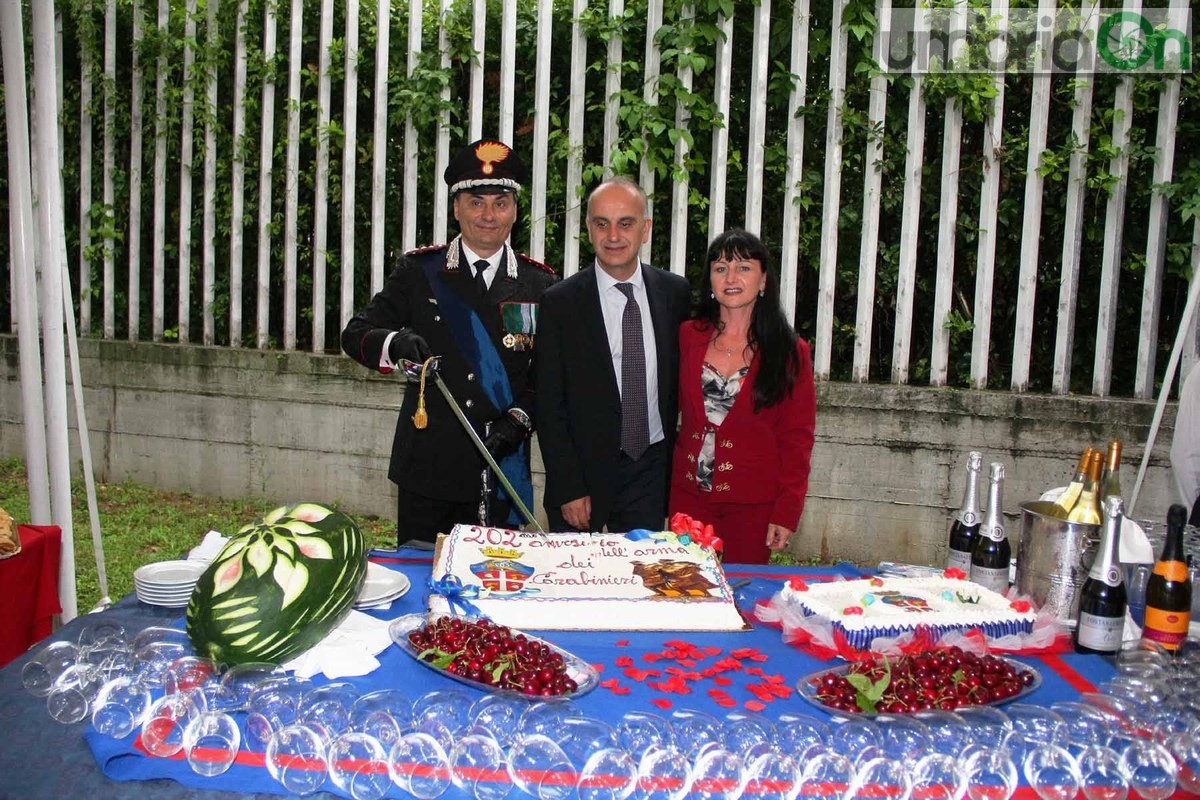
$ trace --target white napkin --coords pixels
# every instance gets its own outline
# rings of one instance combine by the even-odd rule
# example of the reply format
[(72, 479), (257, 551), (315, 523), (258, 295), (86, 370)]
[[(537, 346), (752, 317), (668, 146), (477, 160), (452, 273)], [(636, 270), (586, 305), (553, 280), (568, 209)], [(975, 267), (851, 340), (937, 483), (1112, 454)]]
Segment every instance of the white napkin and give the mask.
[[(1154, 563), (1155, 557), (1153, 549), (1145, 532), (1139, 524), (1126, 516), (1121, 527), (1119, 549), (1119, 561), (1124, 564), (1137, 563)], [(1038, 500), (1053, 502), (1065, 491), (1067, 487), (1057, 487), (1045, 491)]]
[(220, 552), (228, 542), (228, 538), (216, 531), (210, 530), (206, 534), (201, 543), (189, 551), (188, 559), (206, 562), (211, 562)]
[(306, 651), (282, 665), (284, 669), (295, 672), (297, 677), (310, 678), (320, 672), (330, 679), (360, 676), (370, 673), (381, 665), (375, 657), (392, 643), (388, 631), (389, 621), (376, 618), (352, 609), (348, 616), (321, 641)]

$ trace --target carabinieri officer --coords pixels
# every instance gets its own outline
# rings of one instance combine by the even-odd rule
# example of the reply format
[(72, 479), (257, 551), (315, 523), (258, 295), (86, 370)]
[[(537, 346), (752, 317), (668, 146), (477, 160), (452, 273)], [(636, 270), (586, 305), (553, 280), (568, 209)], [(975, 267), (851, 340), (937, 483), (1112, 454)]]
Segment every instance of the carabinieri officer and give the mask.
[[(512, 250), (507, 241), (518, 212), (517, 199), (526, 169), (508, 145), (485, 138), (458, 150), (444, 173), (461, 233), (448, 244), (414, 250), (401, 257), (382, 290), (347, 324), (340, 338), (343, 352), (365, 366), (389, 374), (401, 360), (423, 362), (432, 355), (440, 356), (440, 376), (528, 508), (533, 507), (528, 440), (534, 427), (533, 364), (538, 305), (544, 290), (558, 279), (550, 268)], [(430, 383), (423, 395), (427, 426), (417, 428), (418, 388), (412, 383), (406, 389), (392, 446), (389, 479), (398, 486), (398, 543), (414, 540), (430, 542), (457, 523), (478, 523), (481, 506), (487, 508), (488, 524), (514, 526), (524, 522), (500, 490), (487, 504), (481, 504), (481, 476), (486, 464), (440, 392)]]

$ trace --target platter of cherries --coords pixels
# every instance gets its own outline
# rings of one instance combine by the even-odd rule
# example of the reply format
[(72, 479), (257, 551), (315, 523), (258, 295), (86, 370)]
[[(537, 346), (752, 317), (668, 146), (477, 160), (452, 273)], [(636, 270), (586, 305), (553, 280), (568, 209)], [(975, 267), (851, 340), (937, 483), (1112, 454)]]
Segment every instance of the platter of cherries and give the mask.
[(544, 640), (483, 618), (431, 612), (426, 614), (411, 614), (394, 620), (389, 626), (390, 637), (403, 651), (424, 665), (451, 679), (491, 693), (536, 697), (576, 697), (591, 691), (598, 683), (599, 675), (592, 666), (570, 653)]
[(862, 660), (814, 672), (800, 679), (797, 688), (803, 698), (827, 712), (835, 714), (908, 713), (929, 710), (952, 710), (966, 706), (999, 705), (1027, 696), (1041, 685), (1041, 676), (1034, 668), (1008, 657), (976, 654), (952, 647), (922, 653), (893, 656), (873, 655)]

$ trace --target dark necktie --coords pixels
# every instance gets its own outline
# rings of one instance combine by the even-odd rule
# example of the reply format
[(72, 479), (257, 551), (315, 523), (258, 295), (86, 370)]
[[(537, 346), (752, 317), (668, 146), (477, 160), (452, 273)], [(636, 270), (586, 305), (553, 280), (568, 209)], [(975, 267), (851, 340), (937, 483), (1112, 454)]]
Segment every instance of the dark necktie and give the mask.
[(486, 297), (488, 290), (488, 286), (485, 277), (485, 273), (489, 266), (489, 262), (483, 258), (474, 263), (475, 271), (475, 282), (479, 297), (482, 298)]
[(633, 284), (622, 282), (615, 285), (627, 298), (622, 319), (622, 379), (621, 390), (622, 407), (621, 448), (632, 460), (638, 460), (649, 446), (649, 433), (645, 354), (643, 336), (641, 311), (633, 292)]

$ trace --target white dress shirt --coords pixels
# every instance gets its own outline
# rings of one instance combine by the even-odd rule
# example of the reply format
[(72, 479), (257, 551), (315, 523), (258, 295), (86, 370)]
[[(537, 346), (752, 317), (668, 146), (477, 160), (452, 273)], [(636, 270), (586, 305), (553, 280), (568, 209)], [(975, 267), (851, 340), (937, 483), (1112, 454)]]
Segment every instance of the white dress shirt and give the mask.
[(648, 297), (643, 274), (644, 267), (640, 267), (628, 281), (617, 281), (596, 263), (594, 268), (608, 341), (618, 388), (622, 390), (622, 321), (627, 299), (616, 283), (625, 282), (634, 285), (633, 293), (641, 312), (644, 351), (645, 357), (649, 436), (650, 445), (664, 440), (663, 426), (658, 403), (657, 350)]
[[(489, 289), (497, 273), (504, 254), (504, 246), (487, 258), (489, 265), (484, 272), (485, 281)], [(472, 277), (476, 275), (475, 263), (482, 258), (468, 247), (465, 242), (462, 242), (463, 255), (468, 274)], [(464, 266), (460, 261), (460, 269)]]
[(1178, 502), (1184, 503), (1189, 511), (1200, 493), (1200, 361), (1190, 369), (1182, 385), (1170, 451), (1171, 469), (1179, 495)]

